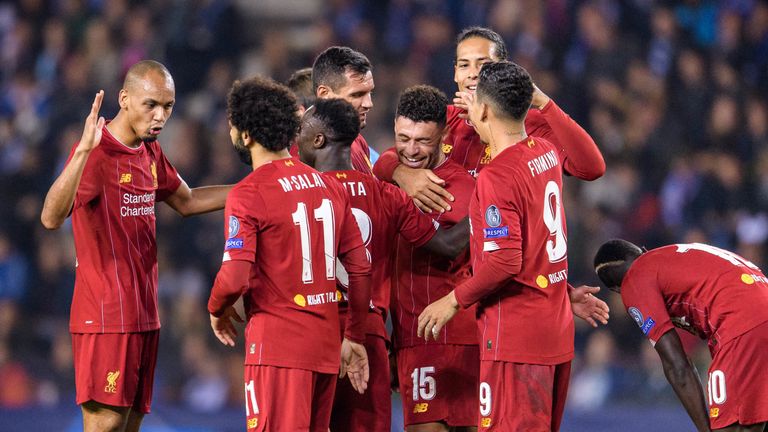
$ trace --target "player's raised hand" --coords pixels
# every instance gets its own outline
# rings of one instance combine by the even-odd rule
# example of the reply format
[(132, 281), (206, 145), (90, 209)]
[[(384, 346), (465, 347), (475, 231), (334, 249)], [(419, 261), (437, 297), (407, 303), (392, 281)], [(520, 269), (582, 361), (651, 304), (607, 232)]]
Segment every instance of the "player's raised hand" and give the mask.
[(583, 285), (575, 288), (569, 293), (573, 314), (586, 321), (594, 327), (598, 327), (598, 321), (604, 325), (608, 323), (609, 315), (609, 307), (604, 301), (594, 296), (601, 288)]
[(542, 109), (551, 99), (534, 84), (534, 91), (532, 97), (531, 108)]
[(455, 200), (453, 195), (444, 188), (445, 181), (428, 169), (415, 169), (402, 166), (398, 166), (393, 174), (393, 178), (404, 191), (413, 199), (415, 204), (424, 212), (429, 213), (436, 211), (440, 213), (451, 210), (450, 202)]
[(220, 317), (210, 315), (211, 326), (216, 337), (220, 340), (222, 344), (234, 347), (235, 345), (235, 340), (237, 336), (237, 331), (231, 319), (243, 323), (243, 320), (232, 306), (229, 306)]
[(90, 151), (99, 145), (102, 135), (102, 129), (105, 123), (104, 117), (99, 117), (99, 112), (104, 96), (104, 91), (100, 90), (95, 97), (89, 114), (86, 118), (82, 135), (78, 145), (78, 150)]
[(438, 338), (441, 330), (447, 322), (451, 320), (458, 310), (459, 306), (453, 290), (442, 298), (428, 305), (420, 315), (418, 319), (417, 337), (424, 337), (425, 341), (429, 340), (430, 333), (435, 341)]
[(453, 99), (453, 105), (463, 111), (458, 116), (463, 119), (468, 119), (468, 109), (469, 105), (473, 102), (474, 98), (474, 94), (467, 92), (459, 92), (461, 91), (455, 93), (455, 97)]
[(342, 343), (341, 352), (341, 364), (339, 376), (341, 379), (346, 375), (349, 379), (352, 386), (358, 393), (363, 394), (367, 388), (367, 383), (369, 379), (369, 365), (367, 352), (364, 346), (344, 338)]

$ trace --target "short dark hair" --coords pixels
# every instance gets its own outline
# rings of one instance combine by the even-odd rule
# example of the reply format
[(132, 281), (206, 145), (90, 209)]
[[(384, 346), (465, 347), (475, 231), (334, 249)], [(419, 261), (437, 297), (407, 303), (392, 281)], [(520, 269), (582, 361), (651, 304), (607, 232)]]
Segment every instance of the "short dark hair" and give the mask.
[(516, 120), (522, 120), (530, 107), (534, 90), (532, 79), (525, 69), (515, 63), (506, 60), (498, 62), (486, 63), (480, 70), (476, 93), (479, 100), (490, 101), (496, 113), (503, 116), (510, 117)]
[(472, 26), (461, 31), (457, 37), (456, 41), (456, 45), (470, 38), (478, 37), (492, 42), (495, 47), (495, 53), (498, 60), (507, 60), (508, 56), (506, 45), (502, 37), (496, 32), (488, 28), (476, 26)]
[(397, 117), (401, 116), (409, 119), (415, 122), (434, 122), (441, 126), (446, 125), (446, 115), (448, 100), (445, 94), (436, 88), (428, 85), (416, 85), (406, 89), (400, 94), (396, 112)]
[(597, 274), (601, 281), (608, 287), (619, 287), (625, 271), (625, 265), (628, 261), (632, 261), (643, 254), (643, 250), (633, 243), (620, 239), (613, 239), (601, 245), (594, 257), (594, 267)]
[(297, 99), (298, 103), (307, 108), (315, 102), (316, 97), (314, 91), (312, 80), (312, 67), (308, 67), (297, 70), (293, 73), (286, 82), (286, 86), (293, 92)]
[(328, 48), (318, 55), (313, 64), (312, 69), (313, 92), (321, 85), (325, 85), (331, 88), (335, 92), (346, 83), (345, 73), (350, 71), (356, 74), (365, 74), (372, 70), (372, 65), (365, 55), (348, 47), (334, 46)]
[(299, 125), (299, 119), (296, 113), (298, 108), (295, 97), (288, 88), (267, 78), (256, 77), (241, 81), (235, 81), (228, 95), (227, 102), (227, 111), (228, 119), (234, 127), (241, 131), (247, 131), (255, 141), (268, 150), (274, 152), (286, 149), (290, 146), (297, 132)]
[(323, 124), (329, 140), (344, 146), (350, 146), (360, 133), (360, 124), (358, 112), (351, 104), (342, 99), (333, 98), (331, 99), (318, 99), (313, 106), (313, 110), (308, 114), (315, 118)]

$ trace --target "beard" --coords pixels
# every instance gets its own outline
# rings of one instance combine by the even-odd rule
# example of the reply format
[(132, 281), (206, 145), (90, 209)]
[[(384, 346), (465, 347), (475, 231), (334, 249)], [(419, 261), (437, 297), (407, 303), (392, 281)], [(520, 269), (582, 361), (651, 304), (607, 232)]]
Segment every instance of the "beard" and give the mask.
[(245, 164), (250, 167), (252, 166), (252, 158), (249, 149), (245, 146), (244, 142), (241, 137), (238, 137), (236, 142), (232, 144), (240, 160)]

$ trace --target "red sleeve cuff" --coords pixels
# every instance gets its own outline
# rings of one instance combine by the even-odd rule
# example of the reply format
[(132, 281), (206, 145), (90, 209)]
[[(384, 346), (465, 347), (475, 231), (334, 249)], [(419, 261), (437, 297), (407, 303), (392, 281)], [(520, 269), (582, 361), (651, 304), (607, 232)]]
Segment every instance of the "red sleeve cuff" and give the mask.
[(381, 180), (386, 182), (393, 183), (394, 181), (392, 177), (396, 168), (400, 164), (399, 159), (393, 147), (392, 147), (381, 154), (373, 168), (374, 175)]

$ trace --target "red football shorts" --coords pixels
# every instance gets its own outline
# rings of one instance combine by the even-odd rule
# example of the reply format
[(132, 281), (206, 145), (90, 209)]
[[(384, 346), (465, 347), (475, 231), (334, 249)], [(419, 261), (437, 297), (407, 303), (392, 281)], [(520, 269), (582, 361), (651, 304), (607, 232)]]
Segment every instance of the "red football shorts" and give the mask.
[(715, 355), (709, 369), (707, 388), (707, 396), (710, 407), (709, 412), (711, 429), (720, 429), (735, 423), (747, 425), (768, 421), (768, 371), (768, 326), (766, 322), (735, 338), (721, 347)]
[(335, 432), (358, 431), (389, 431), (391, 427), (391, 395), (389, 359), (385, 340), (378, 336), (368, 334), (364, 345), (367, 351), (370, 372), (367, 390), (361, 395), (354, 390), (346, 377), (338, 381), (331, 421), (331, 430)]
[(442, 422), (454, 427), (465, 426), (473, 426), (477, 425), (478, 411), (477, 401), (480, 363), (478, 346), (466, 345), (423, 345), (400, 349), (397, 353), (397, 361), (399, 384), (403, 406), (404, 422), (406, 426), (427, 423)]
[(261, 365), (245, 365), (244, 377), (245, 387), (246, 428), (248, 432), (258, 431), (300, 431), (327, 432), (328, 430), (334, 392), (337, 378), (335, 374), (325, 374), (307, 370)]
[(479, 403), (480, 401), (479, 431), (527, 431), (532, 432), (559, 431), (565, 405), (571, 368), (570, 362), (553, 365), (524, 364), (498, 361), (481, 361), (480, 370)]
[(146, 414), (150, 412), (151, 401), (159, 338), (159, 330), (146, 332), (128, 333), (84, 333), (72, 334), (73, 355), (76, 381), (76, 403), (82, 404), (90, 400), (115, 407), (130, 407), (134, 410)]

